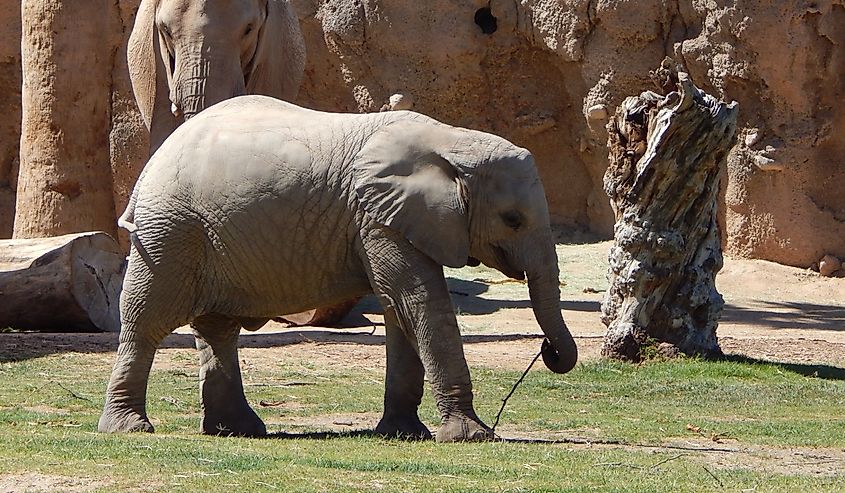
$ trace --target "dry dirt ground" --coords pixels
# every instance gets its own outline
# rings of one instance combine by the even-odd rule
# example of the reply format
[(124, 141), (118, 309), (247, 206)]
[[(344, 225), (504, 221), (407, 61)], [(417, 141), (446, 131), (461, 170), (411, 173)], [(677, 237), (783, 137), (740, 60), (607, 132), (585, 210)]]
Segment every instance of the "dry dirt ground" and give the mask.
[[(724, 353), (787, 363), (816, 363), (845, 368), (845, 278), (824, 278), (813, 272), (764, 261), (727, 258), (723, 269), (717, 277), (717, 287), (725, 300), (725, 307), (717, 333)], [(533, 317), (525, 284), (489, 274), (484, 271), (447, 271), (447, 277), (464, 339), (469, 365), (522, 370), (537, 352), (542, 334)], [(368, 366), (383, 365), (383, 319), (375, 299), (366, 298), (341, 322), (342, 328), (291, 327), (272, 321), (257, 332), (242, 332), (243, 357), (250, 360), (306, 359), (316, 363), (328, 357), (334, 363), (345, 361)], [(564, 317), (577, 342), (582, 360), (598, 359), (605, 329), (600, 320), (600, 305), (604, 286), (604, 261), (610, 242), (559, 247), (559, 254), (568, 259), (561, 262), (562, 277), (566, 282), (561, 299)], [(0, 335), (0, 360), (11, 360), (59, 352), (114, 352), (117, 344), (116, 334), (10, 333)], [(173, 352), (194, 347), (189, 327), (181, 327), (164, 341), (156, 363), (159, 367), (168, 365)]]

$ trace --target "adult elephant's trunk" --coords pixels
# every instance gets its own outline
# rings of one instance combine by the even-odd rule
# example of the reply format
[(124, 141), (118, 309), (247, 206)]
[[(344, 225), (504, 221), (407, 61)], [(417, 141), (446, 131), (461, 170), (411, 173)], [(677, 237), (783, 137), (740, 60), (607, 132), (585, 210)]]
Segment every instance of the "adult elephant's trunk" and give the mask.
[(202, 110), (219, 102), (245, 93), (244, 77), (239, 64), (229, 60), (230, 57), (210, 57), (203, 54), (189, 54), (176, 61), (176, 69), (170, 97), (173, 104), (171, 109), (175, 116), (186, 120), (194, 116)]
[(541, 252), (526, 263), (526, 273), (528, 278), (529, 292), (536, 320), (546, 336), (542, 346), (542, 355), (545, 365), (552, 371), (556, 373), (565, 373), (571, 370), (575, 365), (578, 357), (576, 344), (562, 317), (560, 307), (559, 270), (553, 241), (550, 236), (542, 240)]

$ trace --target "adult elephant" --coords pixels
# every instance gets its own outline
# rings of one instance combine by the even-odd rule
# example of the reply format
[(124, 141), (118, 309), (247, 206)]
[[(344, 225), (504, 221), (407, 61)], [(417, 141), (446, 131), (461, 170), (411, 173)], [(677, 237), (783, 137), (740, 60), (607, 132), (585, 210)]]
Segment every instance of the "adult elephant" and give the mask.
[(183, 122), (209, 106), (232, 97), (245, 94), (261, 94), (288, 100), (296, 97), (304, 70), (305, 46), (296, 16), (287, 0), (142, 0), (128, 44), (128, 65), (135, 98), (146, 125), (150, 131), (151, 153)]
[(147, 378), (157, 345), (172, 329), (190, 322), (202, 348), (200, 382), (203, 408), (202, 431), (213, 434), (263, 435), (266, 428), (244, 398), (236, 347), (240, 327), (255, 329), (277, 313), (307, 309), (374, 292), (385, 309), (387, 364), (383, 417), (375, 430), (388, 435), (431, 436), (416, 414), (423, 392), (424, 373), (428, 375), (442, 419), (438, 441), (488, 439), (493, 434), (474, 412), (470, 376), (442, 267), (483, 263), (519, 280), (526, 276), (535, 316), (546, 336), (542, 353), (546, 367), (561, 374), (576, 364), (577, 348), (561, 316), (557, 262), (544, 192), (530, 152), (493, 135), (449, 126), (417, 113), (405, 111), (361, 115), (317, 112), (262, 96), (244, 96), (220, 103), (179, 128), (148, 163), (118, 224), (132, 231), (132, 246), (122, 292), (120, 346), (99, 425), (99, 431), (153, 431), (145, 410)]
[[(215, 103), (243, 94), (260, 94), (287, 100), (295, 99), (304, 71), (305, 47), (298, 21), (288, 0), (142, 0), (128, 44), (128, 62), (131, 80), (136, 100), (150, 134), (151, 155), (180, 124)], [(352, 299), (330, 306), (287, 315), (282, 320), (297, 325), (336, 325), (352, 308), (358, 299)]]

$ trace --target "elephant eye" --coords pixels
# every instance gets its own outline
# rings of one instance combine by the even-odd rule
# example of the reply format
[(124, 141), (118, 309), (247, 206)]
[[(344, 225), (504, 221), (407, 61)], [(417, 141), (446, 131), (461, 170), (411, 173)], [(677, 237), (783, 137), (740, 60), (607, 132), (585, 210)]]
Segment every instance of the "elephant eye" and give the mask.
[(253, 30), (254, 28), (253, 24), (248, 24), (244, 32), (244, 37), (248, 36)]
[(508, 212), (501, 213), (500, 216), (505, 225), (515, 231), (519, 230), (522, 225), (523, 221), (522, 214), (517, 211), (506, 211)]

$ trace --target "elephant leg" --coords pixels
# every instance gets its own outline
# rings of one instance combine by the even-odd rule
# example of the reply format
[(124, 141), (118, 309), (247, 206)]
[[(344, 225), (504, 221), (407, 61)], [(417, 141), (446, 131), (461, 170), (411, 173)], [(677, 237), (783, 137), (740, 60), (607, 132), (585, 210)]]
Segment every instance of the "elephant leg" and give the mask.
[(237, 343), (239, 334), (240, 324), (232, 318), (218, 315), (204, 315), (194, 320), (191, 324), (196, 337), (196, 345), (200, 353), (200, 390), (203, 412), (201, 431), (206, 434), (219, 435), (260, 436), (266, 435), (266, 428), (264, 424), (247, 402), (244, 393), (238, 359)]
[(422, 332), (418, 334), (420, 357), (424, 363), (441, 417), (441, 425), (436, 434), (436, 441), (441, 442), (468, 441), (481, 441), (493, 439), (494, 435), (491, 429), (481, 421), (474, 410), (472, 386), (468, 367), (463, 352), (463, 344), (454, 313), (451, 309), (451, 303), (436, 309), (438, 302), (431, 299), (430, 303), (435, 306), (434, 312), (438, 314), (427, 320), (428, 327), (421, 327)]
[(153, 432), (154, 428), (147, 417), (145, 406), (148, 380), (156, 349), (164, 338), (180, 325), (188, 321), (178, 317), (178, 297), (169, 292), (167, 286), (156, 285), (147, 266), (133, 247), (120, 300), (121, 328), (116, 360), (108, 385), (104, 408), (97, 427), (100, 432), (129, 432), (136, 431)]
[(139, 330), (132, 324), (123, 324), (121, 330), (116, 362), (109, 381), (104, 408), (98, 424), (98, 431), (107, 433), (116, 432), (153, 432), (154, 428), (147, 417), (145, 406), (148, 380), (156, 349), (169, 331)]
[(369, 269), (374, 292), (379, 295), (386, 313), (394, 310), (398, 324), (408, 333), (412, 333), (417, 342), (419, 356), (429, 380), (441, 417), (441, 425), (436, 435), (437, 441), (476, 441), (493, 439), (493, 431), (479, 419), (474, 410), (472, 386), (468, 367), (463, 352), (463, 344), (441, 266), (418, 250), (392, 230), (378, 229), (362, 238), (366, 264)]
[(426, 426), (420, 420), (417, 412), (423, 395), (424, 377), (424, 368), (418, 354), (415, 339), (411, 339), (400, 329), (394, 310), (385, 310), (387, 364), (384, 403), (384, 414), (374, 431), (385, 436), (418, 439), (430, 439), (432, 435)]

